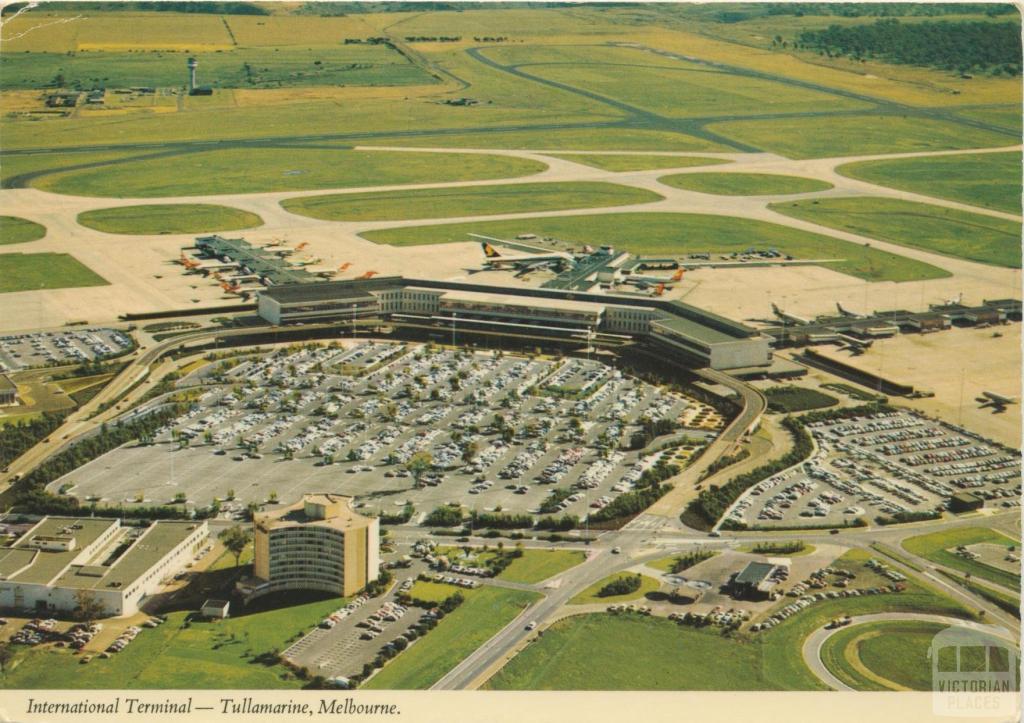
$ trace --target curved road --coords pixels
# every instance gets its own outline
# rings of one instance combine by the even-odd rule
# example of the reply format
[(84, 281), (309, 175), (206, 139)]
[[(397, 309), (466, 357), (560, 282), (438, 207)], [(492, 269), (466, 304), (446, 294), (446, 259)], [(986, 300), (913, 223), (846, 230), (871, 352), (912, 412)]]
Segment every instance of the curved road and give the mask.
[(951, 626), (957, 626), (988, 633), (994, 636), (1008, 640), (1016, 645), (1020, 642), (1006, 629), (951, 617), (927, 614), (907, 613), (880, 613), (853, 617), (850, 625), (833, 629), (819, 628), (806, 638), (802, 648), (803, 659), (808, 668), (823, 682), (835, 691), (853, 691), (857, 690), (840, 680), (826, 667), (821, 658), (821, 649), (825, 642), (834, 634), (846, 628), (866, 623), (896, 621), (912, 621), (929, 622)]

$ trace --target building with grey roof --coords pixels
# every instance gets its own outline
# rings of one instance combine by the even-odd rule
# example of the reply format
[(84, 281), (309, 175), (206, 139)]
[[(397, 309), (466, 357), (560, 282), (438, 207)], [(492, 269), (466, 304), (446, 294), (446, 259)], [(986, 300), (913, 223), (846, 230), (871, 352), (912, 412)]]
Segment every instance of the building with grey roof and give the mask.
[(752, 328), (684, 302), (613, 294), (578, 292), (548, 288), (508, 287), (462, 282), (391, 277), (273, 286), (259, 293), (259, 316), (273, 324), (324, 322), (355, 323), (372, 320), (433, 326), (446, 330), (481, 331), (565, 338), (580, 334), (601, 333), (656, 346), (657, 350), (683, 359), (689, 364), (720, 369), (767, 367), (773, 362), (769, 338)]
[(128, 616), (136, 613), (144, 600), (189, 563), (209, 535), (206, 521), (158, 521), (145, 528), (125, 527), (116, 519), (61, 517), (45, 517), (27, 531), (11, 547), (0, 549), (0, 608), (43, 614), (74, 611), (82, 594), (92, 595), (107, 616)]

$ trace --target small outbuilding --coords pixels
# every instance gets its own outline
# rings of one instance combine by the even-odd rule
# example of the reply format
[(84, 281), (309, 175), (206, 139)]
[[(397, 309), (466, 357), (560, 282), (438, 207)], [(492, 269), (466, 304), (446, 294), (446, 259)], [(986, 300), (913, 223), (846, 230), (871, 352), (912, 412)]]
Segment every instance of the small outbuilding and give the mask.
[(205, 618), (214, 619), (226, 619), (229, 615), (230, 601), (211, 599), (204, 602), (200, 609), (200, 615)]
[(950, 500), (949, 507), (950, 511), (957, 513), (981, 509), (984, 504), (984, 499), (970, 492), (964, 491), (953, 495)]

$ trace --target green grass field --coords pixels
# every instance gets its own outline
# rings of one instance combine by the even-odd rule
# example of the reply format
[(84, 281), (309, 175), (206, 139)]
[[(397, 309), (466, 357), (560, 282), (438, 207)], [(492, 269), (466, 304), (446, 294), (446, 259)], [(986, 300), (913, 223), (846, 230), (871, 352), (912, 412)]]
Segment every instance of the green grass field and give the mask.
[(0, 255), (0, 293), (108, 285), (107, 281), (68, 254), (50, 253), (6, 253)]
[(13, 666), (5, 665), (2, 680), (4, 688), (52, 688), (101, 689), (105, 688), (210, 689), (224, 688), (255, 689), (299, 688), (303, 685), (284, 666), (263, 664), (255, 659), (260, 655), (285, 648), (294, 635), (306, 632), (327, 614), (345, 603), (340, 597), (227, 619), (213, 623), (194, 623), (188, 628), (181, 627), (187, 613), (176, 612), (169, 615), (167, 623), (155, 629), (146, 629), (123, 651), (106, 660), (95, 658), (85, 666), (67, 649), (41, 648), (17, 650)]
[[(238, 49), (190, 54), (198, 60), (200, 82), (208, 82), (215, 88), (273, 88), (293, 86), (368, 85), (422, 85), (436, 81), (422, 69), (410, 63), (400, 54), (382, 45), (339, 45), (333, 47), (264, 49)], [(115, 88), (138, 86), (178, 87), (184, 86), (186, 52), (127, 53), (102, 51), (70, 54), (38, 53), (0, 53), (0, 90), (40, 88), (60, 74), (67, 86), (89, 88), (102, 81)]]
[(783, 214), (842, 230), (899, 244), (975, 261), (1014, 268), (1021, 267), (1021, 225), (1014, 222), (941, 207), (883, 198), (832, 198), (772, 204), (771, 208)]
[(997, 531), (981, 527), (962, 527), (940, 532), (903, 539), (902, 546), (909, 552), (950, 568), (993, 582), (1011, 590), (1019, 591), (1021, 583), (1021, 575), (999, 569), (974, 560), (967, 559), (948, 551), (961, 545), (967, 546), (978, 543), (987, 543), (1020, 548), (1020, 543)]
[(532, 550), (528, 549), (523, 551), (523, 556), (515, 560), (503, 571), (498, 575), (498, 579), (514, 582), (531, 584), (538, 583), (576, 566), (585, 560), (585, 555), (582, 551), (566, 550)]
[(621, 595), (615, 595), (602, 597), (597, 594), (605, 586), (614, 581), (623, 578), (633, 576), (637, 573), (621, 572), (606, 577), (593, 584), (570, 599), (569, 604), (579, 604), (604, 603), (611, 604), (631, 601), (644, 598), (647, 593), (657, 591), (661, 585), (659, 581), (646, 575), (641, 575), (641, 586), (637, 591)]
[(1017, 214), (1021, 214), (1021, 152), (957, 155), (860, 162), (839, 166), (836, 170), (843, 175), (877, 184), (983, 207), (991, 208)]
[(823, 265), (836, 271), (872, 281), (901, 281), (940, 278), (950, 275), (942, 269), (897, 255), (859, 246), (840, 240), (768, 223), (724, 216), (664, 213), (621, 213), (427, 226), (365, 232), (363, 236), (371, 241), (399, 246), (467, 241), (470, 232), (507, 238), (526, 232), (555, 237), (573, 244), (610, 245), (641, 255), (679, 255), (694, 252), (726, 253), (747, 250), (755, 239), (759, 248), (775, 248), (796, 258), (843, 259)]
[(590, 614), (568, 617), (546, 629), (543, 636), (516, 656), (485, 684), (485, 688), (497, 690), (763, 690), (777, 688), (765, 676), (762, 647), (754, 643), (742, 643), (721, 636), (716, 628), (700, 629), (679, 626), (663, 618), (631, 615)]
[(556, 157), (613, 172), (621, 172), (717, 165), (729, 163), (729, 161), (722, 159), (680, 156), (640, 155), (618, 154), (613, 155), (595, 154), (556, 154)]
[(19, 217), (9, 216), (0, 216), (0, 245), (23, 243), (32, 241), (42, 238), (46, 233), (46, 228), (42, 225)]
[(251, 149), (206, 151), (167, 158), (123, 162), (107, 167), (55, 174), (41, 178), (34, 185), (44, 190), (75, 195), (119, 197), (154, 197), (184, 195), (245, 193), (446, 181), (478, 180), (529, 175), (544, 170), (545, 165), (531, 160), (476, 154), (355, 151), (340, 149), (336, 150), (312, 149)]
[(998, 105), (982, 108), (965, 108), (956, 110), (957, 115), (966, 118), (979, 120), (1000, 125), (1020, 135), (1022, 128), (1022, 116), (1019, 104), (1010, 104), (1008, 105)]
[(816, 390), (798, 387), (774, 387), (764, 390), (771, 410), (782, 412), (795, 412), (830, 407), (838, 404), (839, 399)]
[(107, 233), (120, 234), (154, 234), (199, 233), (253, 228), (262, 225), (263, 221), (258, 215), (238, 209), (213, 204), (169, 204), (165, 205), (142, 205), (93, 210), (79, 214), (77, 220), (79, 224)]
[(472, 148), (561, 151), (571, 150), (620, 151), (726, 151), (734, 149), (685, 133), (650, 129), (609, 127), (588, 129), (543, 129), (535, 131), (500, 130), (472, 131), (449, 135), (395, 136), (360, 141), (362, 145), (417, 147)]
[(1013, 136), (932, 119), (866, 114), (862, 116), (831, 117), (826, 120), (817, 117), (771, 120), (729, 121), (709, 124), (708, 129), (734, 139), (792, 158), (812, 158), (848, 155), (1010, 146), (1020, 141)]
[(831, 672), (844, 682), (857, 690), (879, 691), (895, 689), (866, 676), (847, 659), (850, 654), (870, 671), (883, 679), (914, 690), (932, 690), (931, 662), (928, 657), (929, 647), (935, 635), (948, 627), (941, 624), (918, 621), (893, 621), (855, 625), (835, 633), (823, 645), (821, 651), (822, 661)]
[[(515, 559), (498, 575), (497, 579), (529, 584), (538, 583), (585, 561), (585, 555), (582, 551), (570, 550), (550, 550), (523, 548), (521, 556)], [(492, 547), (487, 550), (471, 549), (470, 557), (465, 557), (462, 549), (455, 547), (438, 547), (436, 554), (445, 555), (455, 564), (485, 565), (498, 555), (498, 550)], [(505, 551), (510, 551), (506, 546)]]
[[(672, 573), (676, 562), (690, 552), (696, 551), (696, 550), (681, 554), (675, 554), (662, 558), (646, 562), (646, 566), (660, 571), (664, 573)], [(710, 555), (706, 560), (719, 554), (717, 551), (710, 551)], [(692, 566), (704, 561), (703, 560), (696, 562)]]
[(833, 187), (832, 184), (814, 179), (789, 176), (746, 173), (685, 173), (659, 178), (660, 182), (676, 188), (718, 195), (743, 196), (796, 194), (827, 190)]
[[(578, 57), (560, 62), (532, 64), (520, 69), (537, 76), (600, 94), (666, 117), (730, 116), (752, 115), (763, 112), (804, 112), (816, 110), (825, 105), (835, 109), (852, 110), (869, 108), (866, 103), (813, 90), (798, 88), (769, 80), (739, 76), (698, 64), (661, 58), (652, 60), (649, 53), (633, 50), (580, 47), (573, 53)], [(622, 57), (604, 58), (607, 54), (615, 51)], [(518, 47), (514, 51), (520, 54), (531, 49)]]
[(453, 613), (448, 615), (432, 630), (389, 663), (362, 687), (368, 689), (425, 689), (429, 687), (517, 616), (540, 595), (533, 593), (487, 586), (472, 590), (464, 590), (451, 586), (443, 586), (450, 588), (448, 595), (459, 590), (466, 599)]
[(1003, 610), (1020, 619), (1021, 615), (1021, 601), (1019, 597), (987, 585), (978, 583), (976, 579), (946, 571), (940, 570), (941, 574), (949, 578), (961, 586)]
[(607, 183), (593, 182), (567, 182), (476, 186), (463, 188), (431, 189), (304, 197), (284, 200), (281, 205), (290, 212), (319, 219), (352, 221), (418, 219), (510, 213), (624, 205), (658, 201), (663, 197), (649, 191)]

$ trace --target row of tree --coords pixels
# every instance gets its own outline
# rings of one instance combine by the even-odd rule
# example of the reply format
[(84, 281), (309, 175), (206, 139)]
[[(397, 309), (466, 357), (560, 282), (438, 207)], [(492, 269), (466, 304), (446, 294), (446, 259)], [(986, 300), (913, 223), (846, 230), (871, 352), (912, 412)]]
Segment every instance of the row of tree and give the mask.
[(859, 17), (891, 17), (918, 16), (929, 17), (949, 15), (985, 14), (991, 16), (999, 16), (1014, 12), (1014, 6), (1009, 4), (958, 3), (914, 3), (898, 2), (862, 3), (830, 2), (814, 3), (798, 2), (788, 3), (770, 3), (763, 6), (768, 15)]
[(993, 73), (1015, 75), (1020, 72), (1021, 54), (1020, 23), (970, 22), (939, 21), (905, 24), (895, 19), (884, 19), (869, 25), (844, 26), (832, 25), (825, 29), (805, 31), (798, 36), (799, 47), (814, 49), (830, 57), (844, 56), (859, 60), (876, 58), (889, 62), (960, 71), (992, 69)]
[(64, 419), (64, 415), (56, 412), (44, 412), (42, 416), (28, 421), (20, 421), (0, 428), (0, 467), (4, 467), (24, 453), (59, 427)]
[(746, 489), (767, 478), (806, 459), (810, 454), (813, 448), (811, 437), (800, 421), (793, 417), (788, 417), (782, 420), (782, 424), (790, 433), (794, 440), (794, 446), (786, 455), (733, 478), (722, 486), (712, 485), (700, 492), (697, 499), (690, 503), (684, 515), (688, 524), (710, 527), (721, 517), (728, 508)]

